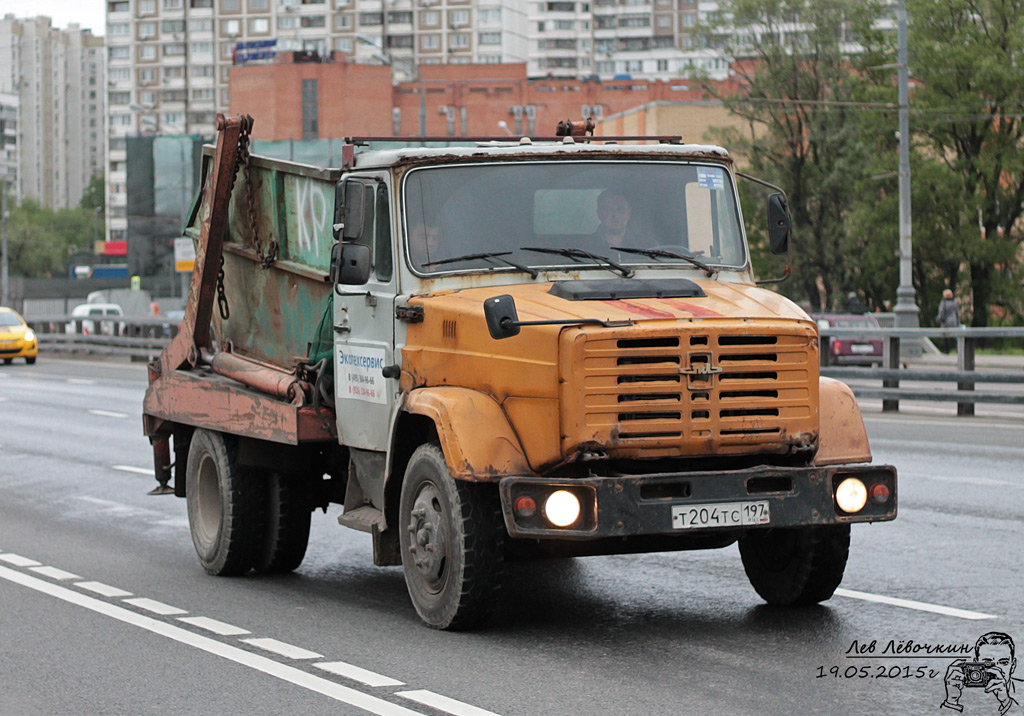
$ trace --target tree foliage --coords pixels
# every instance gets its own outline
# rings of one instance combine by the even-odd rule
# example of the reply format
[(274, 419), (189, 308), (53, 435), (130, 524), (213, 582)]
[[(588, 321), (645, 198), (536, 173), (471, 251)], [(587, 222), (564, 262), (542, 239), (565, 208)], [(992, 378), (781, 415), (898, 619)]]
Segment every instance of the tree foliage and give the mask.
[[(937, 302), (937, 290), (947, 285), (970, 299), (973, 326), (987, 326), (992, 307), (1019, 320), (1024, 314), (1022, 251), (1024, 240), (1021, 218), (1024, 205), (1024, 0), (908, 0), (910, 63), (915, 79), (921, 83), (912, 96), (912, 130), (918, 137), (929, 168), (924, 179), (945, 188), (947, 201), (936, 207), (939, 215), (924, 217), (933, 234), (927, 238), (932, 246), (941, 245), (935, 258), (924, 256), (927, 265), (919, 272), (922, 282), (939, 285), (928, 294), (932, 303)], [(915, 204), (915, 241), (922, 208)]]
[(9, 269), (12, 275), (34, 278), (61, 276), (65, 275), (72, 251), (92, 251), (94, 240), (102, 237), (102, 218), (96, 211), (79, 208), (72, 209), (52, 210), (42, 206), (34, 200), (27, 199), (9, 211), (7, 226), (9, 250)]
[[(894, 231), (868, 236), (856, 231), (849, 219), (861, 196), (859, 183), (878, 159), (867, 147), (882, 142), (879, 128), (896, 119), (874, 104), (881, 95), (894, 95), (890, 75), (867, 69), (886, 63), (891, 41), (875, 27), (882, 12), (877, 2), (851, 3), (844, 0), (733, 0), (720, 3), (721, 19), (706, 29), (705, 40), (736, 60), (734, 67), (745, 87), (738, 95), (721, 97), (731, 111), (751, 123), (751, 134), (723, 130), (719, 139), (748, 162), (752, 172), (786, 189), (794, 224), (793, 280), (780, 289), (814, 309), (835, 308), (848, 291), (856, 290), (877, 303), (894, 291), (895, 283), (884, 285), (892, 271), (892, 254), (898, 242)], [(895, 152), (888, 171), (896, 170)]]

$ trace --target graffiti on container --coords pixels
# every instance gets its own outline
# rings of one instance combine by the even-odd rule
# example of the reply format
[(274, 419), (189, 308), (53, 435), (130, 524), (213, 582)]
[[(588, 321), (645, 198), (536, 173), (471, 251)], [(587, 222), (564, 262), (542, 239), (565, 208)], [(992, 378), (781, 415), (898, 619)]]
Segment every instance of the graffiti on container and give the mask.
[(325, 235), (331, 224), (332, 205), (324, 185), (307, 178), (295, 178), (294, 194), (296, 205), (297, 245), (299, 252), (303, 255), (311, 258), (320, 256), (321, 237)]

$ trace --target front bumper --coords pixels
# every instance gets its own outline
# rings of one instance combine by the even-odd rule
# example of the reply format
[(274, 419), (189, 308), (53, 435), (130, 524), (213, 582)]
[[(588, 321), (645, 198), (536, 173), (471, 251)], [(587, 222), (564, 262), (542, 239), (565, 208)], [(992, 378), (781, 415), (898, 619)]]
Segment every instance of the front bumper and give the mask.
[[(555, 479), (515, 476), (503, 478), (499, 484), (503, 515), (509, 535), (515, 538), (586, 540), (614, 537), (626, 538), (644, 535), (688, 535), (752, 529), (816, 526), (893, 520), (897, 512), (896, 468), (888, 465), (848, 464), (806, 468), (764, 467), (738, 471), (671, 473), (573, 479)], [(717, 507), (732, 514), (746, 504), (767, 502), (768, 522), (680, 528), (679, 512), (688, 506)], [(884, 501), (869, 500), (863, 509), (853, 515), (842, 511), (835, 503), (835, 487), (846, 477), (858, 477), (867, 485), (883, 484), (889, 493)], [(581, 508), (580, 516), (573, 524), (563, 528), (554, 527), (544, 516), (543, 501), (555, 490), (567, 490), (578, 498)], [(531, 516), (513, 508), (520, 497), (532, 498), (537, 507)]]
[(38, 354), (38, 340), (26, 341), (22, 338), (16, 339), (0, 339), (0, 358), (4, 359), (17, 358), (35, 358)]

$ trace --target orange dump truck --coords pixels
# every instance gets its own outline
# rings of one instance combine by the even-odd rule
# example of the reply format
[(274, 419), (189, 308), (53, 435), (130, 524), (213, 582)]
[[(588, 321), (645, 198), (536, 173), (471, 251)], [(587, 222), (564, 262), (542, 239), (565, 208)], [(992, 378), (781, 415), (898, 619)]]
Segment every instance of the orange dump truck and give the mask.
[[(844, 384), (820, 377), (816, 324), (794, 303), (756, 284), (743, 227), (732, 159), (724, 149), (663, 137), (656, 143), (577, 136), (513, 141), (483, 140), (464, 147), (346, 144), (339, 169), (317, 168), (248, 155), (249, 118), (221, 118), (217, 146), (204, 151), (203, 188), (185, 233), (196, 242), (196, 264), (182, 330), (151, 368), (143, 421), (154, 450), (159, 491), (186, 498), (194, 545), (204, 568), (214, 575), (295, 570), (305, 554), (312, 510), (341, 504), (340, 524), (371, 533), (375, 564), (402, 564), (411, 600), (422, 620), (434, 628), (468, 628), (496, 607), (505, 557), (569, 556), (721, 548), (737, 543), (752, 586), (769, 604), (807, 604), (829, 599), (843, 577), (852, 523), (892, 520), (896, 514), (896, 471), (873, 463), (857, 402)], [(788, 252), (790, 221), (782, 193), (768, 196), (767, 221), (772, 250)]]

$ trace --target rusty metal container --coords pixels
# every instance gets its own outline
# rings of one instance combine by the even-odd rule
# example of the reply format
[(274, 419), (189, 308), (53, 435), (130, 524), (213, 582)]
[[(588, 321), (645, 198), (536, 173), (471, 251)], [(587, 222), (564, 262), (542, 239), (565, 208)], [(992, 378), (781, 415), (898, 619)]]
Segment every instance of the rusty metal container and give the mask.
[[(226, 319), (217, 308), (213, 312), (213, 334), (220, 348), (286, 369), (305, 359), (309, 342), (313, 339), (331, 292), (329, 276), (335, 184), (340, 176), (341, 169), (327, 169), (251, 155), (241, 161), (231, 193), (223, 255), (223, 293), (228, 309)], [(214, 147), (204, 147), (202, 173), (204, 188), (184, 233), (197, 243), (203, 221), (209, 217), (212, 195), (209, 189), (212, 175)]]

